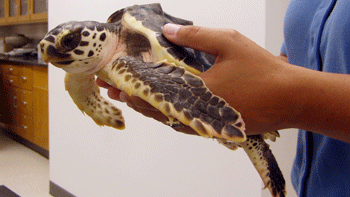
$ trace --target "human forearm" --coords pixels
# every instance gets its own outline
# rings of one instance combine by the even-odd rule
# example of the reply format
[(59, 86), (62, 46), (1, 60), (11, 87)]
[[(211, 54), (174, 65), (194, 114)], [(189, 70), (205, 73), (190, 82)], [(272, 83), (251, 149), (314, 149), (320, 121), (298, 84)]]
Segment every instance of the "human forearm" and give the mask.
[(288, 63), (288, 57), (284, 54), (281, 52), (279, 56), (276, 56), (277, 58), (283, 61)]
[[(299, 67), (290, 64), (286, 73), (289, 77), (289, 84), (291, 87), (287, 86), (286, 91), (289, 97), (285, 100), (295, 100), (288, 103), (294, 103), (294, 108), (292, 104), (290, 109), (285, 111), (293, 111), (290, 118), (286, 123), (286, 127), (292, 127), (299, 128), (311, 131), (350, 143), (350, 122), (348, 121), (350, 117), (350, 107), (346, 104), (350, 102), (350, 75), (320, 72)], [(289, 62), (287, 56), (282, 53), (277, 58), (285, 62)]]
[(348, 104), (350, 101), (350, 75), (320, 72), (296, 66), (290, 65), (286, 66), (285, 75), (285, 83), (289, 83), (286, 87), (286, 102), (289, 103), (284, 110), (290, 115), (286, 127), (293, 127), (308, 130), (350, 143), (350, 108)]

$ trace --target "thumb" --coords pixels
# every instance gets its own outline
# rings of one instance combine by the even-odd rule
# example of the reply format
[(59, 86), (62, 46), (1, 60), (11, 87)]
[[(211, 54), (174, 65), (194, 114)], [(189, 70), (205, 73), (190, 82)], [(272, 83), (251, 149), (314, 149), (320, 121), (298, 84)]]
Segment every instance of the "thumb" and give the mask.
[(168, 23), (163, 28), (163, 33), (166, 38), (171, 42), (178, 45), (191, 48), (205, 52), (217, 56), (226, 52), (228, 48), (228, 36), (229, 30), (221, 29), (210, 28), (197, 26), (184, 26)]

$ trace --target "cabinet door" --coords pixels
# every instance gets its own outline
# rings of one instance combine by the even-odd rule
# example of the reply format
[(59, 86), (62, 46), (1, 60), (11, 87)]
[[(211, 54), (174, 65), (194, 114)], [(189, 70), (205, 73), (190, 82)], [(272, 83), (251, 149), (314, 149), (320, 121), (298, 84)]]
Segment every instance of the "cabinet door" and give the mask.
[(40, 21), (45, 20), (43, 21), (47, 20), (48, 14), (47, 15), (48, 9), (48, 0), (29, 0), (30, 2), (31, 20), (36, 21)]
[(49, 128), (48, 121), (49, 123), (48, 100), (48, 69), (45, 67), (40, 67), (38, 66), (33, 68), (33, 119), (35, 134), (34, 143), (48, 150), (49, 148)]
[(18, 21), (19, 8), (20, 8), (17, 3), (17, 0), (8, 0), (9, 17), (7, 18), (7, 22), (10, 23), (14, 23)]
[(18, 21), (23, 22), (21, 21), (25, 21), (25, 22), (30, 20), (29, 9), (29, 0), (17, 0), (17, 3), (19, 7), (19, 14)]
[(48, 16), (48, 0), (0, 0), (0, 25), (22, 24), (29, 23), (43, 22), (47, 22)]
[(16, 0), (9, 0), (9, 17), (13, 17), (17, 16), (17, 11), (18, 5), (16, 4)]
[(0, 0), (0, 24), (5, 24), (6, 22), (6, 18), (8, 15), (7, 9), (4, 9), (8, 6), (5, 6), (5, 3), (8, 3), (4, 0)]
[(34, 140), (33, 142), (43, 148), (48, 150), (49, 148), (49, 128), (48, 121), (49, 123), (48, 102), (48, 90), (43, 89), (34, 87), (33, 90), (33, 126), (35, 133)]
[(12, 106), (11, 101), (12, 103), (11, 92), (10, 94), (11, 87), (7, 85), (4, 76), (6, 76), (6, 75), (1, 69), (0, 74), (0, 78), (1, 76), (0, 83), (0, 108), (1, 106), (0, 115), (0, 122), (2, 123), (9, 124), (10, 122), (10, 114), (11, 110), (10, 110)]
[(17, 89), (17, 93), (16, 97), (17, 99), (17, 103), (18, 107), (21, 112), (26, 114), (31, 115), (33, 114), (33, 106), (32, 108), (33, 98), (32, 91), (30, 91), (22, 89)]
[(28, 1), (29, 0), (20, 0), (20, 14), (24, 16), (27, 15), (29, 15), (28, 10), (28, 4), (29, 6)]
[(33, 82), (33, 71), (31, 66), (21, 66), (19, 72), (20, 87), (24, 89), (31, 90), (32, 90)]
[(14, 111), (12, 114), (13, 116), (13, 120), (10, 124), (10, 127), (12, 131), (24, 138), (32, 142), (34, 141), (34, 137), (35, 135), (33, 127), (33, 117), (22, 113), (18, 111)]

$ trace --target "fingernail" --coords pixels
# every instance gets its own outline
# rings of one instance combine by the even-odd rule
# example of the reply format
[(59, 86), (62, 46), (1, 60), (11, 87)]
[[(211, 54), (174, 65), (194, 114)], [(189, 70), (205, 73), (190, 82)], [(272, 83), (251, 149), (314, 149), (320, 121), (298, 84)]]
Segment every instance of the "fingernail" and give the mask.
[(134, 109), (134, 105), (130, 104), (132, 103), (127, 102), (127, 104), (126, 102), (127, 106)]
[(122, 91), (119, 95), (119, 98), (121, 102), (127, 102), (127, 100), (126, 96)]
[(181, 25), (169, 23), (165, 25), (164, 25), (163, 29), (163, 33), (169, 36), (175, 36), (180, 28), (181, 28)]

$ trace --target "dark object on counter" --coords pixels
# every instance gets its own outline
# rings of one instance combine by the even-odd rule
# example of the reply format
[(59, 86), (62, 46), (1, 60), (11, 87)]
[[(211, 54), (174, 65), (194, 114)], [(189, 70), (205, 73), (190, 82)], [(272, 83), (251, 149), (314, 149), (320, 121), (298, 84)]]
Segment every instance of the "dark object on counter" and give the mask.
[(37, 57), (37, 53), (36, 49), (30, 48), (17, 48), (7, 53), (4, 53), (4, 55), (12, 56), (16, 56), (33, 57)]
[(41, 66), (45, 67), (49, 66), (47, 64), (40, 61), (35, 57), (29, 56), (15, 56), (1, 55), (0, 53), (0, 66), (3, 64), (11, 64), (22, 65), (26, 65)]
[(6, 36), (4, 42), (5, 40), (5, 44), (9, 45), (15, 48), (19, 48), (24, 46), (29, 43), (29, 38), (22, 34), (15, 34), (17, 35)]

